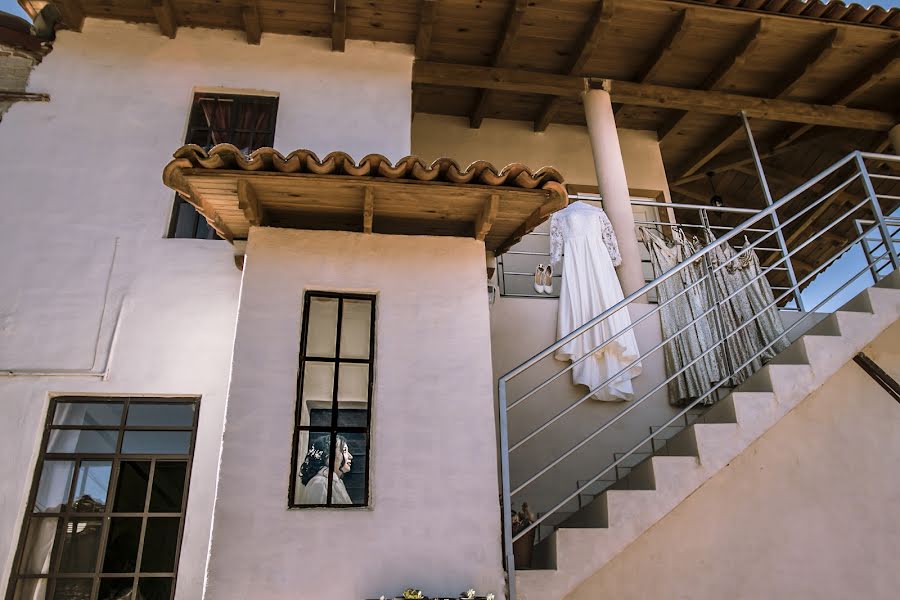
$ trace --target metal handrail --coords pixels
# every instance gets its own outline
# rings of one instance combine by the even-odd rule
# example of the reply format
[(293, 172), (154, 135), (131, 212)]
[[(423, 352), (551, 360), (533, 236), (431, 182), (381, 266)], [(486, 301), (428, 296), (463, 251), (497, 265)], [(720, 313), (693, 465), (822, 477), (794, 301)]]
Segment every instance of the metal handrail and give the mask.
[[(498, 400), (500, 416), (500, 455), (503, 504), (505, 562), (510, 580), (510, 596), (514, 594), (514, 564), (511, 544), (539, 525), (653, 439), (702, 401), (726, 385), (734, 375), (761, 357), (775, 344), (800, 325), (812, 311), (808, 312), (740, 366), (727, 368), (727, 375), (699, 398), (695, 399), (678, 414), (639, 443), (582, 486), (580, 480), (575, 491), (514, 537), (511, 531), (511, 497), (559, 464), (703, 358), (716, 351), (764, 312), (777, 308), (779, 303), (793, 295), (802, 311), (801, 288), (832, 265), (856, 244), (864, 245), (866, 236), (878, 229), (886, 252), (874, 259), (866, 249), (866, 266), (812, 309), (819, 309), (869, 270), (876, 282), (885, 266), (898, 267), (898, 257), (888, 228), (900, 224), (900, 218), (884, 217), (878, 200), (900, 201), (900, 196), (877, 194), (871, 179), (900, 181), (900, 177), (868, 172), (865, 159), (896, 163), (900, 157), (873, 153), (852, 152), (780, 199), (761, 210), (686, 204), (679, 206), (646, 200), (632, 200), (634, 204), (671, 208), (703, 209), (748, 214), (748, 218), (716, 240), (695, 252), (683, 262), (652, 280), (599, 315), (498, 378)], [(511, 491), (509, 472), (509, 454), (546, 429), (642, 359), (659, 350), (669, 342), (712, 313), (717, 313), (719, 306), (735, 297), (752, 284), (775, 270), (784, 270), (782, 263), (787, 267), (790, 286), (777, 288), (784, 291), (756, 315), (722, 337), (689, 363), (663, 381), (528, 479)], [(507, 412), (551, 383), (618, 337), (661, 310), (672, 301), (699, 285), (711, 282), (713, 276), (728, 264), (754, 249), (780, 252), (782, 256), (749, 281), (674, 333), (521, 439), (510, 448), (508, 429)], [(751, 231), (753, 226), (767, 218), (772, 220), (773, 228), (761, 231), (765, 234), (738, 250), (734, 255), (712, 268), (708, 266), (702, 277), (607, 339), (592, 351), (577, 359), (511, 403), (507, 404), (507, 383), (620, 310), (626, 310), (629, 305), (701, 259), (708, 265), (711, 253), (737, 237)], [(788, 252), (783, 231), (800, 218), (858, 180), (862, 181), (864, 199), (824, 226), (816, 228), (817, 234), (827, 232), (862, 208), (869, 207), (875, 219), (855, 219), (858, 236), (799, 281), (792, 275), (791, 258), (817, 240), (815, 235)], [(781, 222), (776, 212), (849, 165), (853, 165), (856, 173)], [(779, 249), (760, 247), (762, 241), (773, 236), (778, 239)], [(595, 199), (592, 195), (577, 194), (576, 198)], [(864, 229), (863, 224), (873, 225), (872, 229)], [(889, 263), (877, 266), (886, 257)]]

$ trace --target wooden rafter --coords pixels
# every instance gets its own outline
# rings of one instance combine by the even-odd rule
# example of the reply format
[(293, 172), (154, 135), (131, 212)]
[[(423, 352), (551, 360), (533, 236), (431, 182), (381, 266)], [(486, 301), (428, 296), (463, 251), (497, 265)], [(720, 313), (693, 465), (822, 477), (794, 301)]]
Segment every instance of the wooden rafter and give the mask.
[(249, 44), (260, 44), (262, 32), (257, 0), (245, 0), (245, 4), (241, 7), (241, 12), (244, 29)]
[[(604, 79), (602, 84), (608, 86), (614, 102), (657, 108), (669, 108), (732, 116), (745, 111), (749, 117), (767, 120), (817, 124), (887, 132), (896, 123), (894, 114), (886, 112), (837, 106), (828, 106), (788, 100), (770, 99), (723, 92), (687, 89), (653, 84)], [(413, 67), (413, 83), (482, 88), (504, 91), (571, 97), (583, 91), (585, 80), (580, 77), (512, 69), (417, 61)], [(592, 82), (600, 83), (600, 79), (592, 78)]]
[[(582, 32), (576, 46), (575, 57), (568, 70), (569, 75), (582, 75), (586, 65), (608, 29), (614, 15), (614, 4), (612, 0), (600, 0), (592, 14), (591, 18)], [(534, 131), (539, 132), (545, 131), (558, 112), (561, 98), (557, 96), (553, 96), (545, 101), (540, 114), (534, 124)]]
[[(838, 87), (826, 98), (826, 102), (833, 105), (848, 105), (875, 85), (885, 80), (891, 76), (891, 72), (900, 64), (900, 41), (896, 41), (886, 53)], [(791, 144), (812, 129), (813, 125), (805, 125), (793, 128), (782, 134), (778, 146)]]
[[(508, 16), (504, 30), (491, 62), (492, 66), (501, 66), (506, 62), (516, 38), (520, 30), (525, 11), (528, 4), (528, 0), (515, 0)], [(490, 103), (491, 97), (491, 91), (487, 89), (481, 89), (470, 117), (470, 128), (480, 128)]]
[[(793, 72), (783, 77), (777, 90), (772, 93), (771, 97), (776, 100), (788, 97), (796, 88), (804, 77), (820, 65), (827, 63), (844, 44), (844, 34), (837, 29), (833, 29), (811, 49)], [(680, 171), (679, 179), (689, 176), (697, 172), (724, 149), (745, 135), (741, 121), (737, 121), (719, 134), (703, 149), (694, 155), (688, 165)]]
[(0, 90), (0, 101), (25, 101), (48, 102), (50, 101), (50, 96), (45, 93), (24, 92), (16, 91)]
[[(689, 17), (692, 13), (691, 9), (686, 9), (679, 12), (672, 26), (668, 28), (663, 37), (651, 55), (640, 68), (633, 80), (639, 82), (652, 81), (664, 64), (666, 59), (678, 46), (682, 41), (690, 28)], [(615, 109), (616, 116), (624, 105), (620, 104)]]
[(331, 30), (332, 50), (341, 52), (345, 51), (347, 27), (347, 0), (333, 0), (333, 12), (331, 26)]
[(419, 0), (419, 18), (415, 46), (415, 55), (416, 59), (423, 60), (427, 58), (430, 48), (432, 37), (433, 27), (437, 16), (438, 0)]
[(79, 0), (55, 0), (54, 3), (59, 9), (62, 23), (69, 29), (79, 32), (82, 30), (83, 24), (85, 17), (83, 8)]
[(363, 216), (363, 233), (372, 233), (373, 229), (374, 215), (374, 203), (375, 193), (372, 186), (367, 186), (364, 193)]
[(499, 210), (500, 198), (498, 194), (492, 194), (486, 202), (475, 223), (474, 238), (480, 241), (484, 241), (491, 229), (495, 220)]
[(242, 179), (238, 181), (237, 190), (238, 206), (243, 212), (250, 225), (257, 226), (263, 225), (265, 221), (265, 212), (262, 206), (257, 193), (250, 181)]
[[(674, 181), (671, 185), (681, 185), (706, 178), (706, 173), (717, 174), (735, 169), (742, 166), (751, 165), (755, 159), (749, 154), (749, 150), (741, 150), (718, 156), (715, 160), (706, 165), (704, 172)], [(764, 143), (757, 144), (761, 160), (765, 160), (786, 153), (791, 152), (811, 144), (817, 143), (824, 139), (834, 137), (830, 131), (798, 142), (794, 145), (777, 148), (771, 145)]]
[(170, 38), (175, 38), (177, 31), (177, 23), (174, 10), (172, 5), (171, 0), (152, 0), (152, 9), (162, 34)]
[[(765, 32), (764, 19), (758, 19), (752, 28), (742, 39), (736, 48), (708, 75), (699, 88), (705, 90), (715, 90), (721, 88), (729, 76), (739, 69), (753, 53), (760, 44)], [(677, 132), (680, 126), (689, 112), (684, 110), (674, 115), (661, 126), (658, 131), (658, 137), (660, 144), (664, 143), (669, 136)]]

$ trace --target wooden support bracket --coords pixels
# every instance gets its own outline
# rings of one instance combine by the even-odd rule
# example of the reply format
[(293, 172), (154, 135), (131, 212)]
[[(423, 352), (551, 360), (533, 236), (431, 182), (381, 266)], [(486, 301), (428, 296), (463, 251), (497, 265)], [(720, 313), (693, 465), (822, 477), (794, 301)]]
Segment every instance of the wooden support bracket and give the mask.
[(333, 11), (331, 32), (332, 42), (332, 51), (345, 52), (347, 22), (347, 0), (333, 0)]
[(373, 229), (374, 211), (374, 191), (371, 185), (365, 188), (364, 206), (363, 209), (363, 232), (366, 233), (371, 234)]
[(162, 34), (170, 38), (175, 38), (177, 31), (177, 24), (174, 11), (170, 0), (152, 0), (152, 8)]
[(242, 20), (248, 43), (256, 45), (260, 44), (262, 30), (259, 16), (257, 0), (251, 0), (241, 7)]
[(62, 22), (67, 28), (78, 32), (82, 31), (83, 24), (85, 17), (83, 8), (79, 0), (55, 0), (54, 4), (59, 8)]
[(262, 226), (265, 221), (265, 212), (261, 204), (257, 193), (250, 181), (244, 179), (238, 180), (238, 205), (244, 214), (251, 226)]
[(486, 201), (475, 223), (475, 230), (474, 235), (476, 240), (484, 241), (490, 231), (499, 210), (500, 199), (498, 194), (491, 194), (490, 198)]

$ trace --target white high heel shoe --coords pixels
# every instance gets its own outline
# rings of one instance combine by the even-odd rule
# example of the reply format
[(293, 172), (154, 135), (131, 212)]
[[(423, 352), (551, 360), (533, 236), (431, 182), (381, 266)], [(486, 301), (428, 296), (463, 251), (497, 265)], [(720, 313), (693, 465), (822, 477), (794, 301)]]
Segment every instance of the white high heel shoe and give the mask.
[(543, 280), (545, 268), (542, 264), (539, 264), (535, 272), (534, 277), (533, 285), (534, 289), (537, 293), (543, 293)]
[(553, 293), (553, 284), (552, 265), (548, 265), (545, 269), (543, 273), (542, 284), (542, 288), (543, 293), (548, 295)]

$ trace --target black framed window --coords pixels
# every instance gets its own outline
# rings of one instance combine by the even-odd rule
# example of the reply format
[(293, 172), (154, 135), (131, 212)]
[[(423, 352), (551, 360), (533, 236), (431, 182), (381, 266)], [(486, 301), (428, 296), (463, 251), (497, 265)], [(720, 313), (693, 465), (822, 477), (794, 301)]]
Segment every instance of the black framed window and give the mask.
[(139, 598), (143, 600), (170, 600), (174, 594), (199, 406), (195, 399), (139, 399), (57, 398), (52, 401), (6, 600), (41, 598), (116, 600)]
[[(198, 144), (207, 150), (220, 143), (231, 143), (247, 154), (261, 147), (273, 147), (278, 104), (278, 97), (228, 94), (196, 93), (193, 98), (185, 144)], [(178, 238), (213, 239), (217, 237), (215, 232), (191, 205), (176, 194), (172, 219), (170, 224), (169, 237)]]
[(302, 332), (297, 391), (297, 403), (292, 450), (292, 472), (289, 496), (289, 507), (352, 507), (367, 506), (369, 485), (368, 473), (372, 393), (374, 377), (374, 351), (375, 297), (371, 295), (307, 292), (304, 298)]

